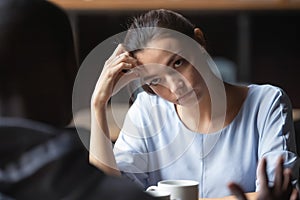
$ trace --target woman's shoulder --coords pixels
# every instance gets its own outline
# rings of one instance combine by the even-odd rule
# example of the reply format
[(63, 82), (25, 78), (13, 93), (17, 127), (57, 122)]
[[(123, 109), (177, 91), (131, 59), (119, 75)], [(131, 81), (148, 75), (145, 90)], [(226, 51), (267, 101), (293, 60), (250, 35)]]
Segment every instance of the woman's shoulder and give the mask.
[(268, 107), (270, 108), (275, 106), (279, 106), (281, 104), (290, 105), (290, 101), (289, 98), (283, 89), (277, 86), (272, 85), (268, 84), (264, 84), (260, 85), (256, 84), (252, 84), (248, 86), (249, 89), (246, 104), (250, 106), (253, 110), (254, 107), (263, 108), (265, 111)]
[(250, 98), (252, 100), (261, 101), (265, 101), (269, 102), (281, 99), (288, 99), (287, 95), (286, 94), (283, 89), (277, 86), (272, 85), (268, 84), (264, 84), (260, 85), (256, 84), (252, 84), (248, 86), (249, 90), (248, 93), (248, 98)]
[(270, 95), (285, 95), (284, 91), (280, 88), (280, 87), (268, 84), (251, 84), (247, 87), (249, 88), (249, 93), (259, 96), (259, 95), (263, 96)]

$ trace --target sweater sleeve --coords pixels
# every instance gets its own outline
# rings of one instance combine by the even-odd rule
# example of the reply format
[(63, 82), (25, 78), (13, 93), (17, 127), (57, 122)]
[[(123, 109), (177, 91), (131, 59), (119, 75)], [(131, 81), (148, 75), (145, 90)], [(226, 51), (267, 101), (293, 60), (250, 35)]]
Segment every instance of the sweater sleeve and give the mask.
[[(279, 156), (283, 156), (285, 160), (284, 165), (285, 168), (291, 168), (293, 173), (293, 179), (296, 181), (299, 172), (298, 165), (298, 158), (296, 150), (295, 134), (293, 124), (292, 115), (291, 111), (292, 111), (290, 100), (283, 90), (271, 86), (266, 88), (264, 92), (264, 96), (261, 102), (259, 114), (257, 119), (259, 136), (258, 155), (258, 159), (261, 160), (264, 156), (267, 160), (267, 172), (269, 180), (271, 186), (274, 182), (274, 175), (277, 161)], [(257, 190), (259, 189), (259, 176), (256, 182)]]

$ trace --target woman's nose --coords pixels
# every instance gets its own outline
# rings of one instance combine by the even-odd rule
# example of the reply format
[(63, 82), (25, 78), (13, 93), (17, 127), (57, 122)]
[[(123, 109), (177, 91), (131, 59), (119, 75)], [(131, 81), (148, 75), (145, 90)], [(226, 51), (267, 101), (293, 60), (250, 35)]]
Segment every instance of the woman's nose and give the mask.
[(184, 83), (183, 80), (178, 77), (174, 77), (172, 76), (167, 79), (169, 90), (173, 93), (177, 95), (183, 94), (181, 93), (184, 91), (182, 91), (184, 87)]

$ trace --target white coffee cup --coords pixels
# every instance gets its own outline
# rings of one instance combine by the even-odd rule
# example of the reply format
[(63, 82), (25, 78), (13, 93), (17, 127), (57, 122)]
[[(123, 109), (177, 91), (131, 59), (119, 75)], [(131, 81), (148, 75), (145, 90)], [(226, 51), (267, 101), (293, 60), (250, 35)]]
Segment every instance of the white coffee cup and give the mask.
[(191, 180), (164, 180), (158, 182), (157, 186), (151, 186), (147, 188), (147, 191), (160, 191), (169, 192), (171, 195), (171, 200), (175, 199), (178, 200), (198, 200), (199, 192), (198, 185), (199, 187), (199, 182)]
[(146, 193), (153, 197), (155, 197), (155, 199), (160, 200), (171, 200), (171, 194), (169, 192), (156, 190), (149, 190), (147, 191), (146, 192)]

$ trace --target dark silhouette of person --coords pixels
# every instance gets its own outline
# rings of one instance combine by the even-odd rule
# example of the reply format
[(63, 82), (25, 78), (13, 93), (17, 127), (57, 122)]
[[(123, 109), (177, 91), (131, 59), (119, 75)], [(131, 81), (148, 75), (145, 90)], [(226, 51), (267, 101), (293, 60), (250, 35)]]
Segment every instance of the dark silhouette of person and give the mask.
[(123, 179), (106, 175), (88, 163), (88, 153), (79, 138), (75, 128), (66, 128), (72, 119), (72, 88), (78, 68), (76, 62), (72, 35), (72, 31), (68, 17), (65, 12), (48, 1), (40, 0), (1, 0), (0, 5), (0, 146), (0, 199), (125, 199), (150, 199), (147, 195), (133, 184)]

